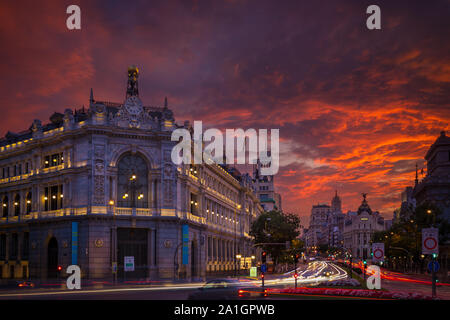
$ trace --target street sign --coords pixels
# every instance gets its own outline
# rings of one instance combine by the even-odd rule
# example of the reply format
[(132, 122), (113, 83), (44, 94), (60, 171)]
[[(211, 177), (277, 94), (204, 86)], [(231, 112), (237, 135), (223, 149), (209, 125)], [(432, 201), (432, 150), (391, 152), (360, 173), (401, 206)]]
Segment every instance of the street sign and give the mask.
[(432, 253), (438, 254), (439, 252), (438, 237), (438, 229), (436, 228), (424, 228), (426, 229), (422, 229), (422, 254), (434, 254)]
[(384, 243), (373, 243), (372, 246), (372, 251), (373, 255), (372, 262), (383, 262), (385, 254), (384, 253)]
[(124, 259), (124, 271), (126, 272), (130, 272), (135, 270), (134, 257), (135, 256), (125, 256)]
[(267, 265), (266, 264), (262, 264), (261, 267), (261, 272), (265, 273), (267, 270)]
[(432, 273), (434, 268), (434, 272), (438, 272), (440, 268), (440, 266), (438, 262), (439, 261), (430, 261), (428, 265), (428, 270)]
[(250, 277), (257, 277), (257, 267), (251, 267), (250, 270)]

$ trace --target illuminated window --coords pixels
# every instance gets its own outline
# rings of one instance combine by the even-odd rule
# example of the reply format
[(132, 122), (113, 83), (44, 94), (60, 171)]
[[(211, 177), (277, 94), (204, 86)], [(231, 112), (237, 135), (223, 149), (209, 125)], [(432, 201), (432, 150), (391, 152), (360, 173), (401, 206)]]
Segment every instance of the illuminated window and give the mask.
[(32, 208), (32, 194), (30, 191), (28, 194), (27, 192), (26, 199), (26, 213), (29, 214), (31, 212)]
[(63, 153), (58, 153), (54, 154), (45, 156), (44, 161), (44, 167), (47, 168), (60, 165), (64, 163), (63, 158)]
[(19, 216), (20, 212), (20, 206), (21, 206), (20, 202), (21, 198), (20, 200), (20, 196), (18, 193), (15, 197), (14, 202), (14, 214), (15, 216)]
[(118, 163), (118, 197), (117, 206), (122, 207), (127, 207), (148, 208), (148, 167), (144, 158), (138, 155), (125, 154)]
[(8, 198), (6, 195), (3, 199), (2, 204), (2, 209), (3, 217), (7, 217), (8, 215), (8, 209), (9, 211), (8, 204)]
[(63, 206), (63, 186), (61, 185), (57, 185), (49, 187), (45, 187), (44, 196), (44, 211), (61, 209)]

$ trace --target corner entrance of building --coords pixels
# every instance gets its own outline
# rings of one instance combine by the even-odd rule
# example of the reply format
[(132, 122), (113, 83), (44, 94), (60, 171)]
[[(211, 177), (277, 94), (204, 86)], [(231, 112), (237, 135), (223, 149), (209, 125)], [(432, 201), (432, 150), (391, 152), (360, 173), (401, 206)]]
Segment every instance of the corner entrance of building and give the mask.
[(48, 261), (47, 265), (48, 275), (47, 273), (48, 278), (57, 278), (58, 269), (57, 271), (58, 263), (58, 245), (57, 241), (55, 237), (52, 237), (49, 242), (48, 245), (48, 253), (47, 251), (48, 257)]
[[(124, 280), (133, 280), (146, 278), (148, 266), (147, 267), (148, 233), (148, 229), (132, 228), (117, 228), (117, 240), (118, 250), (117, 254), (118, 260), (118, 278)], [(134, 257), (134, 271), (124, 272), (124, 257)]]

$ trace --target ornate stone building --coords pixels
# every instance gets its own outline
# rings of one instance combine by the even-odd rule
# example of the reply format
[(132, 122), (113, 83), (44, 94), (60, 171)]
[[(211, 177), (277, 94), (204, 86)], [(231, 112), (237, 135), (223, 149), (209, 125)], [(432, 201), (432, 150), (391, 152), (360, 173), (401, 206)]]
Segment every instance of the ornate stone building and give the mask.
[[(175, 277), (202, 278), (209, 272), (225, 272), (237, 269), (236, 254), (241, 254), (246, 262), (255, 253), (248, 233), (251, 223), (263, 210), (251, 184), (241, 176), (232, 175), (226, 166), (212, 165), (175, 165), (171, 160), (171, 150), (175, 143), (171, 141), (171, 132), (178, 127), (166, 99), (163, 106), (144, 106), (139, 98), (138, 85), (138, 69), (132, 66), (128, 70), (128, 84), (124, 104), (96, 100), (91, 89), (89, 108), (52, 114), (49, 124), (43, 125), (36, 119), (28, 130), (17, 133), (9, 132), (0, 142), (0, 200), (3, 206), (0, 221), (0, 277), (46, 279), (56, 277), (60, 265), (64, 276), (68, 265), (79, 264), (84, 279), (110, 278), (117, 269), (117, 278), (171, 278)], [(134, 257), (134, 271), (124, 272), (124, 257)], [(183, 127), (191, 128), (186, 121)]]
[(332, 247), (342, 247), (343, 243), (343, 236), (342, 238), (345, 215), (342, 212), (342, 202), (336, 191), (335, 195), (331, 201), (331, 206), (326, 204), (319, 204), (312, 207), (310, 219), (310, 225), (305, 234), (306, 247), (315, 247), (326, 244)]
[(371, 246), (370, 242), (373, 234), (378, 231), (383, 231), (385, 227), (385, 222), (383, 217), (377, 211), (373, 212), (366, 199), (366, 194), (363, 194), (363, 200), (356, 214), (347, 214), (344, 224), (344, 231), (343, 235), (344, 243), (344, 247), (354, 258), (367, 259), (371, 257)]
[(433, 144), (425, 155), (425, 159), (427, 160), (427, 173), (424, 179), (419, 183), (416, 176), (416, 183), (412, 195), (415, 199), (418, 205), (419, 205), (428, 201), (436, 204), (442, 211), (447, 220), (450, 221), (450, 137), (446, 136), (445, 131), (442, 131), (440, 135)]

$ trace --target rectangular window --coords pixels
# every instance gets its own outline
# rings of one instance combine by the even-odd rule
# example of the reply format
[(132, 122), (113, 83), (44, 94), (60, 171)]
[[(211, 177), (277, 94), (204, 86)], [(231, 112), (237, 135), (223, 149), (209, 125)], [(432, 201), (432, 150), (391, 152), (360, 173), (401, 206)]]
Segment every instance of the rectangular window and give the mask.
[(18, 259), (17, 258), (18, 252), (18, 235), (15, 233), (13, 233), (11, 237), (11, 243), (10, 250), (11, 250), (9, 255), (9, 259), (14, 260)]
[(50, 204), (50, 210), (57, 210), (58, 208), (58, 186), (53, 186), (51, 187), (50, 188), (50, 197), (51, 195)]
[(29, 254), (29, 232), (25, 232), (23, 236), (23, 243), (22, 260), (28, 260)]
[(4, 233), (0, 235), (0, 260), (5, 260), (6, 258), (6, 233), (5, 235)]
[(45, 156), (44, 161), (44, 168), (47, 168), (56, 166), (60, 165), (64, 163), (63, 153), (58, 153), (54, 154)]

